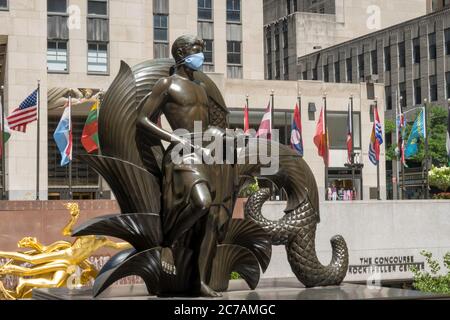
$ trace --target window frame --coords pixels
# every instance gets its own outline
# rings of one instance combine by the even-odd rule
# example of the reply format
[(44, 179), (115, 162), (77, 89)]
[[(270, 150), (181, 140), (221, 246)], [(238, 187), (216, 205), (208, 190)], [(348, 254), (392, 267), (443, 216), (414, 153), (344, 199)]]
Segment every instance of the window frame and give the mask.
[[(226, 23), (242, 24), (242, 0), (228, 0), (226, 2)], [(228, 9), (228, 1), (232, 1), (233, 4), (237, 1), (239, 2), (239, 10), (234, 9), (236, 8), (230, 9)], [(232, 13), (237, 13), (235, 12), (239, 12), (239, 20), (230, 20), (229, 18), (229, 14)]]
[[(49, 11), (48, 4), (48, 0), (47, 1), (47, 6), (46, 4), (47, 8), (46, 7), (47, 11), (47, 15), (53, 15), (68, 16), (68, 8), (69, 6), (68, 7), (69, 2), (68, 0), (64, 0), (66, 5), (66, 9), (65, 12), (61, 12)], [(8, 2), (10, 1), (8, 0), (7, 0)]]
[(450, 27), (446, 29), (444, 29), (444, 39), (445, 55), (450, 55)]
[[(417, 105), (421, 105), (423, 100), (422, 97), (422, 90), (421, 79), (414, 79), (413, 81), (414, 99), (414, 104)], [(420, 98), (418, 100), (418, 94), (420, 94)], [(419, 88), (420, 88), (420, 91), (416, 90)], [(416, 86), (416, 84), (417, 83), (420, 85)]]
[(384, 54), (383, 52), (384, 58), (384, 71), (387, 72), (391, 72), (392, 68), (392, 61), (391, 46), (387, 46), (385, 47), (384, 48)]
[(449, 99), (450, 99), (450, 71), (449, 71), (445, 73), (446, 85), (446, 98)]
[[(205, 55), (205, 60), (204, 64), (207, 65), (214, 66), (215, 62), (214, 55), (214, 43), (215, 43), (214, 39), (203, 39), (203, 40), (205, 44), (204, 49), (203, 51)], [(209, 51), (206, 51), (206, 44), (207, 42), (211, 42), (211, 59), (212, 61), (210, 62), (206, 61), (206, 55), (205, 53), (209, 53)]]
[[(87, 5), (87, 17), (90, 18), (105, 18), (105, 19), (109, 18), (110, 13), (109, 0), (88, 0)], [(90, 14), (88, 10), (89, 10), (89, 1), (98, 2), (106, 3), (106, 15)]]
[[(199, 2), (201, 1), (206, 2), (206, 0), (197, 0), (197, 17), (199, 21), (204, 21), (209, 22), (214, 21), (214, 0), (210, 0), (211, 4), (211, 6), (210, 8), (204, 7), (200, 7)], [(202, 10), (210, 10), (211, 16), (212, 17), (208, 19), (206, 18), (200, 17), (200, 11)]]
[(406, 66), (406, 46), (405, 41), (401, 41), (403, 42), (398, 43), (397, 47), (398, 51), (398, 67), (401, 68), (405, 68)]
[[(437, 43), (436, 32), (435, 32), (428, 34), (428, 56), (429, 60), (436, 60), (437, 58)], [(430, 39), (434, 38), (434, 44), (432, 45)], [(432, 49), (433, 47), (433, 51)], [(432, 54), (433, 52), (433, 56)]]
[[(47, 55), (46, 53), (47, 59), (46, 57), (47, 65), (47, 73), (52, 74), (69, 74), (70, 72), (70, 61), (69, 56), (70, 58), (69, 51), (69, 47), (70, 41), (61, 39), (51, 40), (47, 39)], [(49, 67), (48, 50), (49, 52), (49, 42), (55, 42), (57, 45), (56, 51), (58, 52), (58, 43), (66, 43), (66, 70), (50, 70)], [(58, 55), (59, 54), (55, 55), (58, 56)]]
[[(433, 75), (429, 76), (429, 97), (430, 102), (434, 102), (438, 101), (439, 95), (438, 95), (439, 93), (438, 88), (437, 77), (436, 75)], [(432, 93), (432, 88), (436, 87), (436, 97), (434, 100)], [(435, 82), (434, 80), (435, 84), (433, 85), (432, 85), (432, 78), (434, 78)]]
[[(362, 150), (362, 121), (361, 112), (359, 111), (354, 111), (353, 113), (353, 117), (358, 116), (359, 116), (359, 146), (354, 146), (355, 151), (356, 150)], [(344, 115), (347, 120), (348, 116), (348, 111), (338, 111), (328, 110), (327, 113), (328, 130), (330, 130), (330, 116), (337, 115)], [(330, 147), (329, 145), (330, 150), (347, 150), (347, 145), (345, 144), (341, 147), (333, 147), (331, 142), (333, 141), (331, 138), (331, 133), (330, 136)], [(355, 129), (355, 122), (353, 118), (353, 126)]]
[(0, 7), (0, 11), (9, 11), (9, 0), (6, 0), (6, 6), (4, 7)]
[[(413, 39), (412, 40), (412, 58), (413, 64), (420, 64), (421, 60), (421, 51), (420, 38), (418, 37)], [(418, 46), (416, 42), (416, 40), (418, 42)], [(418, 48), (418, 51), (415, 49)], [(418, 54), (418, 58), (417, 56)], [(419, 59), (416, 59), (417, 58)]]
[[(229, 40), (231, 41), (227, 41), (227, 65), (230, 66), (241, 66), (243, 65), (242, 56), (242, 46), (243, 42), (241, 41), (233, 41)], [(228, 50), (228, 46), (231, 42), (233, 45), (233, 50), (235, 49), (234, 45), (237, 43), (241, 44), (240, 45), (240, 51), (238, 52), (240, 61), (241, 62), (237, 63), (230, 62), (229, 56), (230, 54), (235, 55), (237, 54), (236, 51), (231, 52)]]
[[(169, 43), (169, 15), (167, 14), (153, 14), (153, 41), (156, 43)], [(159, 27), (161, 26), (156, 27), (155, 22), (155, 18), (158, 17), (165, 17), (167, 20), (167, 27)], [(166, 40), (162, 40), (156, 39), (156, 30), (165, 30), (167, 34), (167, 38)]]
[[(109, 43), (107, 42), (92, 41), (88, 41), (87, 44), (87, 66), (86, 64), (87, 70), (87, 74), (90, 75), (94, 75), (109, 76), (110, 74), (110, 52)], [(106, 57), (107, 63), (106, 65), (107, 67), (105, 72), (99, 71), (90, 71), (89, 68), (89, 45), (91, 45), (93, 44), (97, 45), (97, 60), (98, 58), (98, 46), (101, 45), (106, 45)]]

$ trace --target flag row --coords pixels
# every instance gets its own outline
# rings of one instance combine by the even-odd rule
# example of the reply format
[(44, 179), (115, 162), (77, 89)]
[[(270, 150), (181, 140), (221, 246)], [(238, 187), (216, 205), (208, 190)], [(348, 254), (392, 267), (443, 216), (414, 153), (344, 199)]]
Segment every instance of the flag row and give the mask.
[[(28, 125), (38, 120), (39, 108), (39, 89), (36, 89), (16, 108), (12, 111), (10, 115), (6, 117), (1, 137), (3, 140), (0, 146), (0, 156), (4, 156), (2, 147), (9, 139), (13, 131), (17, 132), (26, 133)], [(69, 97), (62, 116), (53, 135), (56, 144), (61, 154), (61, 166), (66, 166), (73, 160), (73, 145), (72, 106), (72, 98)], [(88, 115), (82, 132), (81, 141), (84, 148), (89, 154), (99, 150), (98, 127), (98, 115), (99, 101), (95, 101)]]

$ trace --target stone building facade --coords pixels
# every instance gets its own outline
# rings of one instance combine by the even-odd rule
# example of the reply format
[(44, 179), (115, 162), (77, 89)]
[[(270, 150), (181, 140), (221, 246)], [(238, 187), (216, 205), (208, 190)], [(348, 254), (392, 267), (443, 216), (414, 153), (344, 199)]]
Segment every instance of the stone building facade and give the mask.
[[(356, 1), (340, 0), (315, 1), (313, 6), (310, 1), (264, 0), (265, 74), (266, 79), (282, 79), (297, 80), (296, 66), (298, 58), (358, 37), (426, 14), (427, 10), (426, 0), (398, 0), (394, 1), (376, 0), (360, 0)], [(298, 3), (295, 8), (292, 3)], [(315, 6), (320, 6), (320, 10)]]

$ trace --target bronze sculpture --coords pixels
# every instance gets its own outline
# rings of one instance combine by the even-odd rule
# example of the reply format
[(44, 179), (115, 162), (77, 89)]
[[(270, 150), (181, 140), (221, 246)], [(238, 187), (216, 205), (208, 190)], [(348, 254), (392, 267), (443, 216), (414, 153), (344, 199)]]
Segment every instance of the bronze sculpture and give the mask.
[[(261, 150), (249, 147), (256, 145), (273, 153), (276, 148), (281, 150), (280, 159), (273, 160), (281, 167), (267, 176), (286, 190), (289, 198), (288, 210), (295, 210), (309, 202), (318, 218), (318, 202), (317, 187), (309, 167), (290, 148), (262, 139), (255, 139), (241, 133), (228, 131), (227, 110), (223, 97), (213, 82), (199, 70), (202, 63), (203, 42), (194, 36), (182, 36), (174, 42), (172, 53), (175, 60), (164, 59), (145, 62), (132, 68), (122, 62), (121, 70), (105, 95), (99, 116), (99, 134), (102, 156), (85, 155), (78, 158), (87, 162), (107, 180), (117, 199), (123, 214), (98, 218), (81, 226), (74, 231), (74, 236), (95, 235), (115, 236), (128, 242), (135, 248), (120, 253), (111, 259), (101, 271), (94, 284), (95, 297), (117, 280), (130, 275), (142, 276), (149, 293), (164, 296), (180, 295), (218, 297), (220, 292), (227, 289), (231, 271), (237, 271), (253, 290), (260, 278), (260, 266), (264, 272), (270, 262), (271, 250), (270, 235), (254, 220), (232, 220), (231, 216), (239, 189), (255, 177), (261, 176), (261, 169), (268, 165), (248, 161)], [(200, 139), (195, 131), (195, 121), (201, 122), (201, 135), (205, 133), (234, 154), (231, 161), (225, 154), (218, 155), (214, 146)], [(156, 124), (160, 115), (165, 115), (174, 132), (165, 131)], [(288, 181), (286, 173), (287, 168), (300, 164), (300, 170), (295, 171), (294, 181)], [(333, 275), (334, 282), (340, 281), (342, 275)], [(165, 150), (161, 141), (169, 142), (170, 146)], [(174, 161), (174, 155), (179, 155), (180, 162)], [(209, 163), (210, 159), (223, 161)]]

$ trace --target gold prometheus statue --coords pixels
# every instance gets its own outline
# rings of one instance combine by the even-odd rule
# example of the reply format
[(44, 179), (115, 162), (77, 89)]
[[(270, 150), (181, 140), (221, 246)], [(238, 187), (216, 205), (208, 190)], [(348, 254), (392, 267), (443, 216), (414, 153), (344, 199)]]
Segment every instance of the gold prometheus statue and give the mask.
[[(18, 247), (31, 250), (23, 253), (15, 252), (4, 252), (0, 251), (0, 258), (11, 259), (7, 263), (0, 267), (0, 278), (9, 275), (19, 277), (18, 284), (14, 291), (6, 289), (0, 280), (0, 297), (9, 300), (21, 299), (31, 297), (33, 288), (55, 288), (72, 285), (77, 286), (86, 285), (97, 276), (98, 271), (92, 263), (88, 260), (91, 255), (100, 248), (105, 247), (121, 250), (129, 249), (132, 246), (126, 242), (116, 243), (105, 237), (91, 236), (84, 236), (75, 238), (73, 243), (65, 241), (59, 241), (47, 246), (42, 245), (36, 238), (26, 237), (18, 242)], [(76, 223), (79, 217), (80, 212), (78, 204), (74, 203), (69, 203), (65, 206), (70, 212), (71, 216), (70, 220), (62, 231), (63, 236), (71, 236), (73, 227)], [(26, 263), (32, 266), (29, 267), (21, 266)], [(81, 274), (77, 274), (77, 270), (81, 270)]]

